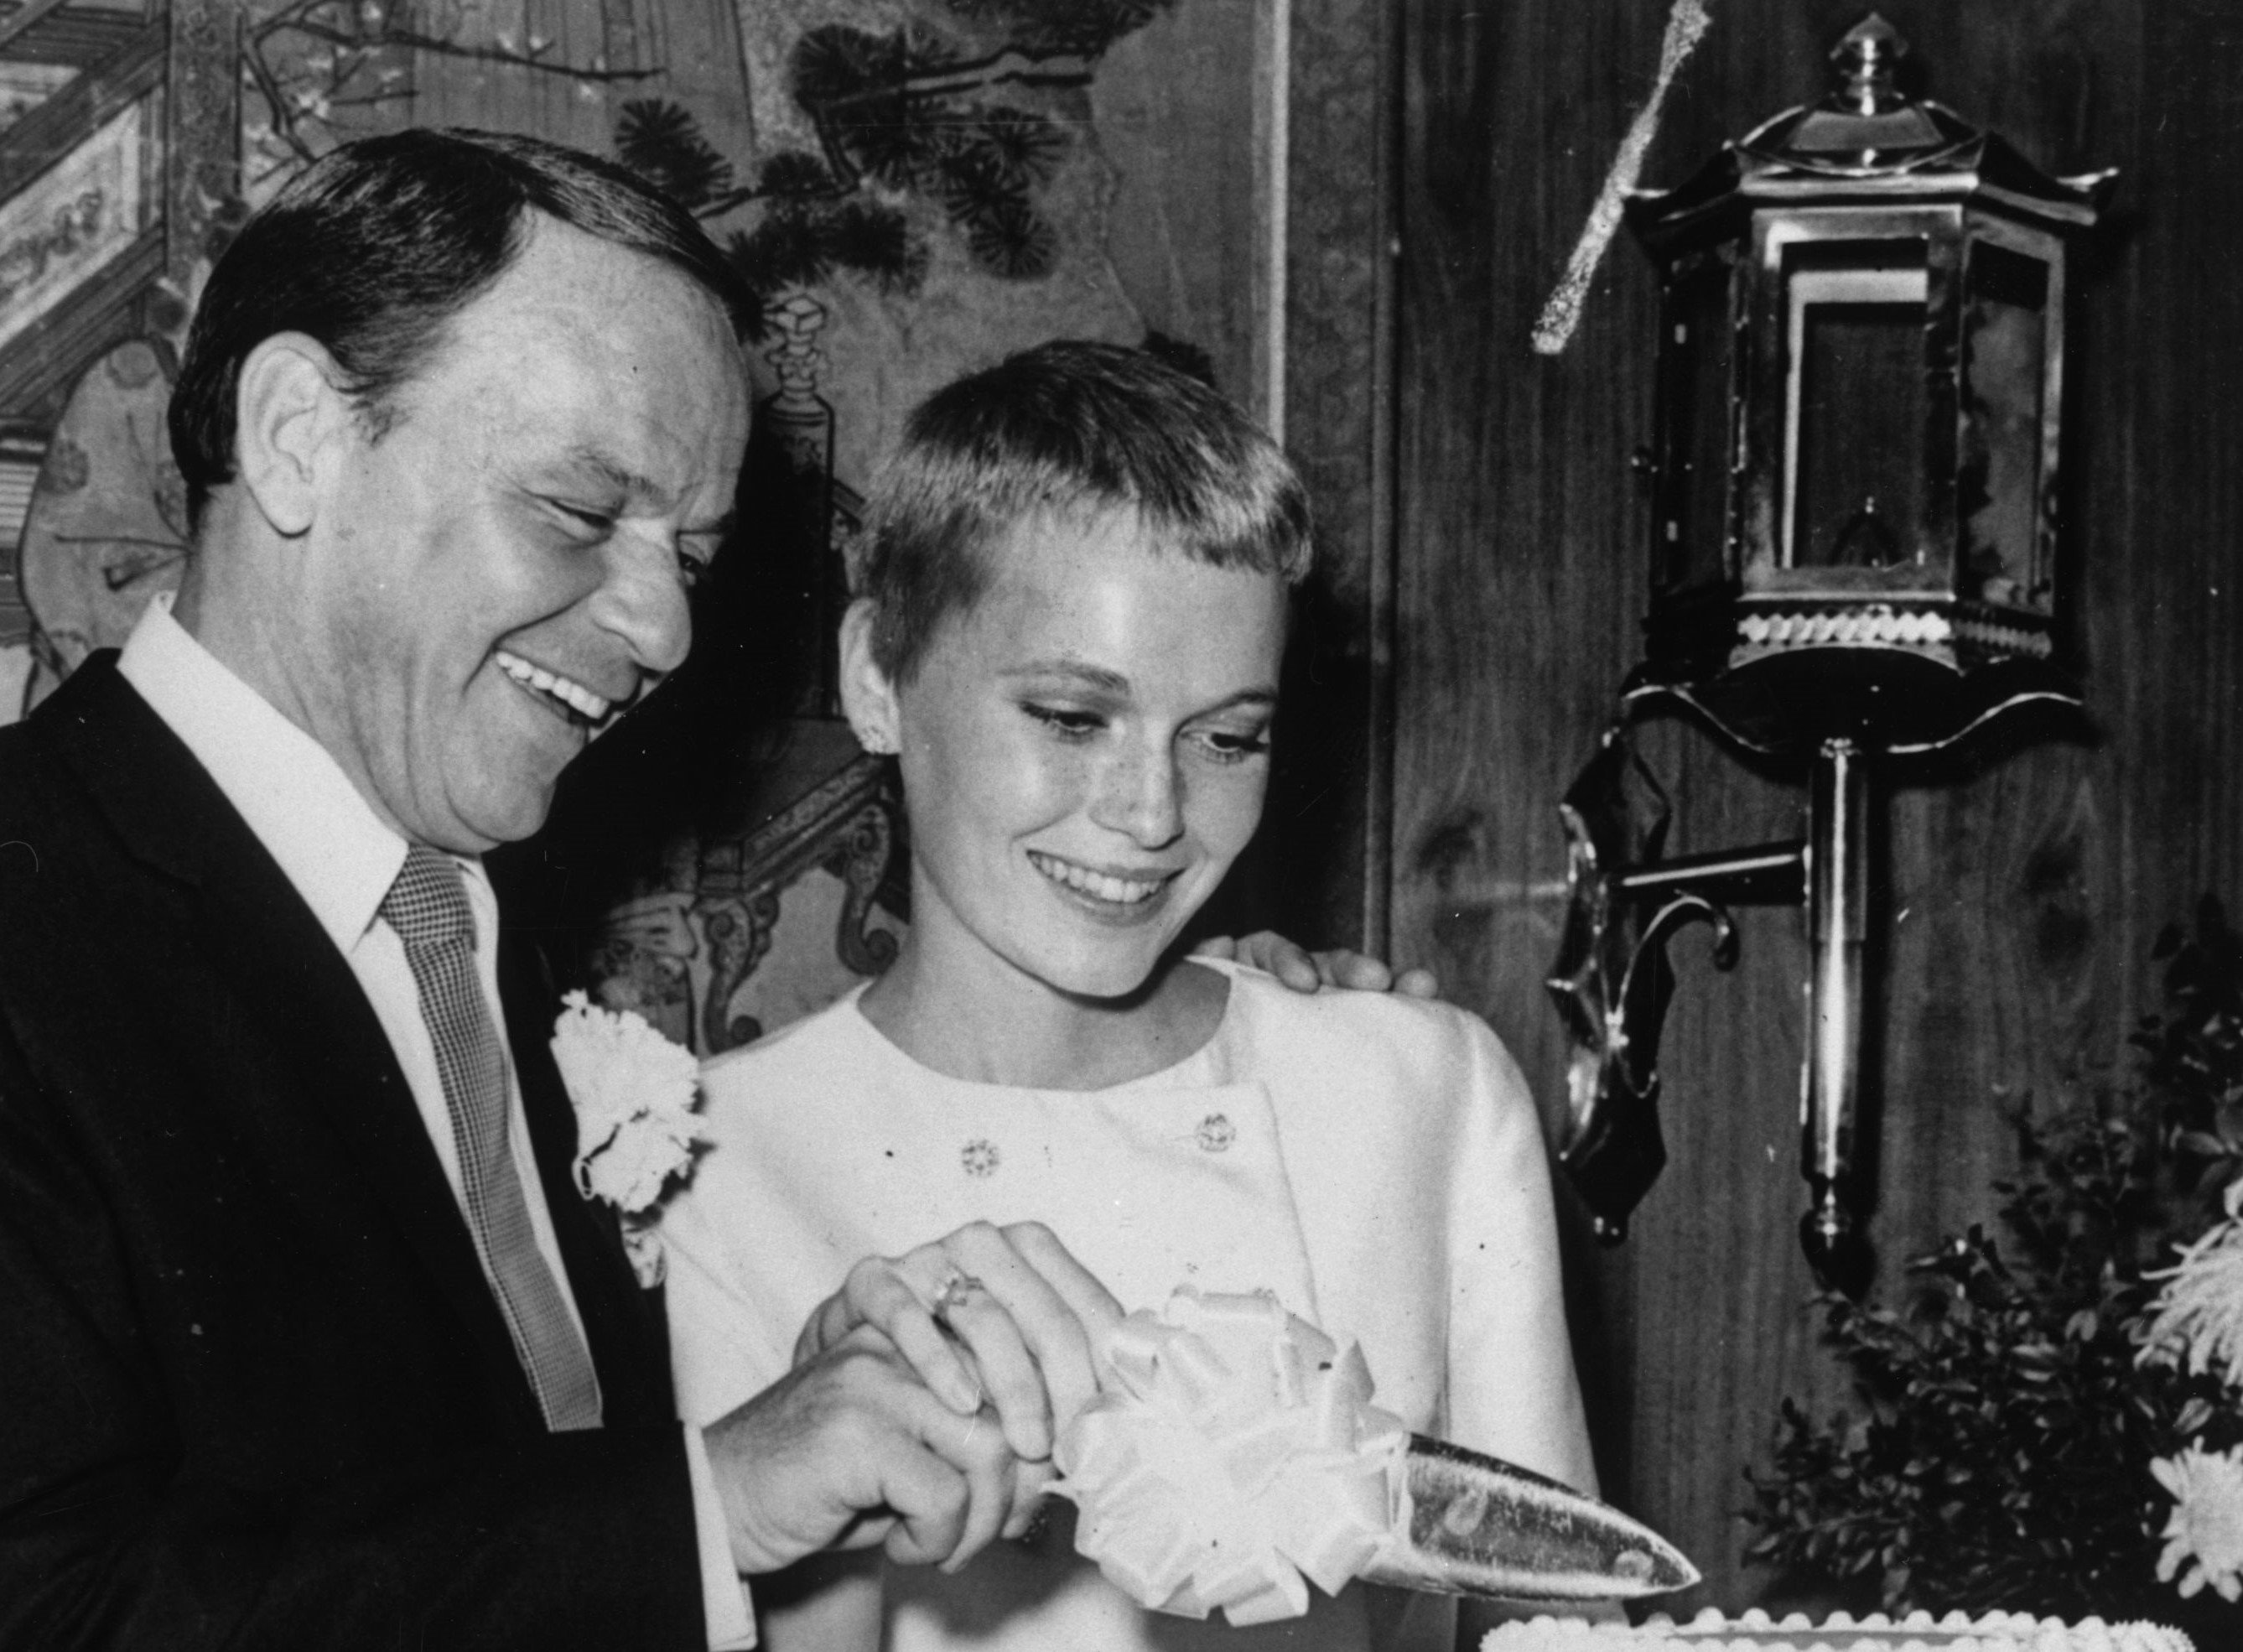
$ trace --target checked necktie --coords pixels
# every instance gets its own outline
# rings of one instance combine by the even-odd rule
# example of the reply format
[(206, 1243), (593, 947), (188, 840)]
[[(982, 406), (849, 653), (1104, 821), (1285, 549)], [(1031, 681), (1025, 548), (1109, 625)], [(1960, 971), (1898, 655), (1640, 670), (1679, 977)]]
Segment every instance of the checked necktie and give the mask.
[(415, 845), (379, 911), (401, 939), (435, 1054), (458, 1156), (469, 1227), (497, 1295), (519, 1359), (554, 1433), (600, 1426), (601, 1402), (595, 1371), (551, 1270), (538, 1248), (509, 1138), (506, 1060), (475, 971), (474, 919), (460, 870), (450, 858)]

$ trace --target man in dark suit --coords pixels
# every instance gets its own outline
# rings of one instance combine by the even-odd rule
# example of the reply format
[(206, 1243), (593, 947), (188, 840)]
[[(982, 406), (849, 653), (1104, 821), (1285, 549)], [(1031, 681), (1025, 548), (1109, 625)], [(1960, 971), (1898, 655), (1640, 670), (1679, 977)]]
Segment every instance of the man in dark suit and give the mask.
[[(480, 853), (536, 829), (565, 764), (685, 655), (687, 588), (724, 532), (749, 417), (734, 276), (689, 218), (616, 170), (532, 141), (412, 131), (338, 151), (246, 227), (209, 283), (171, 413), (197, 547), (177, 603), (152, 606), (121, 655), (97, 655), (27, 723), (0, 732), (0, 1647), (706, 1647), (747, 1643), (746, 1577), (839, 1541), (955, 1562), (1027, 1514), (1006, 1430), (964, 1425), (980, 1394), (937, 1399), (871, 1326), (894, 1271), (875, 1268), (827, 1315), (794, 1374), (706, 1432), (674, 1421), (663, 1344), (603, 1214), (570, 1186), (575, 1126), (545, 1042), (555, 1006), (502, 940)], [(1057, 1333), (991, 1386), (1087, 1385), (1087, 1345), (1069, 1310)], [(924, 1294), (902, 1305), (906, 1341), (932, 1334)]]

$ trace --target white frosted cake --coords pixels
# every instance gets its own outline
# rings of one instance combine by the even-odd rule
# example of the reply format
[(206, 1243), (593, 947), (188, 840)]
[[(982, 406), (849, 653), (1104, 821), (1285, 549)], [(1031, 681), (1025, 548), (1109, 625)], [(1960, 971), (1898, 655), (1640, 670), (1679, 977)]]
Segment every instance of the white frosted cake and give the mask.
[(1858, 1620), (1839, 1612), (1819, 1624), (1799, 1614), (1777, 1621), (1756, 1608), (1733, 1621), (1710, 1608), (1684, 1624), (1661, 1615), (1635, 1627), (1542, 1617), (1504, 1625), (1484, 1636), (1480, 1652), (1652, 1652), (1665, 1647), (1675, 1652), (2194, 1652), (2190, 1637), (2177, 1629), (2145, 1622), (2111, 1625), (2093, 1617), (2075, 1624), (2024, 1614), (1994, 1613), (1973, 1619), (1957, 1612), (1939, 1620), (1921, 1611), (1896, 1622), (1878, 1615)]

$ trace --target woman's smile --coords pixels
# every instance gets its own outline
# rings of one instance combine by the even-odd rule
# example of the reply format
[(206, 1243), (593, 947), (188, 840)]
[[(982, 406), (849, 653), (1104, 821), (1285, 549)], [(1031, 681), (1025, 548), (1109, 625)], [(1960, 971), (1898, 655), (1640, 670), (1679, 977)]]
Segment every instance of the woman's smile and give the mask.
[(1100, 915), (1127, 916), (1148, 913), (1150, 905), (1169, 888), (1176, 874), (1173, 872), (1128, 873), (1096, 869), (1046, 853), (1030, 850), (1027, 857), (1039, 872), (1068, 893), (1079, 897)]

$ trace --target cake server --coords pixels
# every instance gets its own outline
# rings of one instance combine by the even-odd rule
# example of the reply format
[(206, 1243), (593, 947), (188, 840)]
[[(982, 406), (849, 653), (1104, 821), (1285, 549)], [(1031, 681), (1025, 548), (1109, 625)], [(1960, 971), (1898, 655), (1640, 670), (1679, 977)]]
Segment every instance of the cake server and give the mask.
[(1701, 1574), (1679, 1550), (1649, 1527), (1600, 1500), (1505, 1461), (1415, 1433), (1409, 1440), (1386, 1546), (1359, 1574), (1371, 1582), (1431, 1592), (1545, 1601), (1627, 1599), (1682, 1589), (1700, 1581)]

